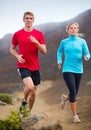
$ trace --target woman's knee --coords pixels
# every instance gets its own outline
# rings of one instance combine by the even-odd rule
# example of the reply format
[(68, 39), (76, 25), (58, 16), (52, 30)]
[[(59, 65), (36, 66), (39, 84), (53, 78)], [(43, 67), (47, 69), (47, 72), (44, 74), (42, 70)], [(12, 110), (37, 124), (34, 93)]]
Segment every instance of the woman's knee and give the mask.
[(71, 102), (75, 102), (76, 100), (76, 93), (70, 93), (69, 98), (70, 103)]
[(72, 102), (76, 102), (76, 98), (69, 98), (69, 102), (74, 103)]

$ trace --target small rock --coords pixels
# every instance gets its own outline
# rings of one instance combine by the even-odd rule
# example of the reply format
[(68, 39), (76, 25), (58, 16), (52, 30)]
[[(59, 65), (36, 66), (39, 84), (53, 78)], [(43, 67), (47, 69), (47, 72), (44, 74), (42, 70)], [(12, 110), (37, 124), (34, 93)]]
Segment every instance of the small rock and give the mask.
[(0, 105), (6, 106), (8, 104), (2, 101), (0, 101)]

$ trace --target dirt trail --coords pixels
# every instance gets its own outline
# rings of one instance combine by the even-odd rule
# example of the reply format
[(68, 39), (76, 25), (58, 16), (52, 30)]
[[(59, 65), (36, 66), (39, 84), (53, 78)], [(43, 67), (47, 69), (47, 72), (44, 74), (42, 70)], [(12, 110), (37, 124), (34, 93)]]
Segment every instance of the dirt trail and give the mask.
[[(35, 101), (34, 107), (32, 111), (32, 114), (40, 114), (44, 113), (48, 115), (49, 120), (53, 119), (55, 120), (59, 120), (61, 122), (63, 129), (64, 130), (91, 130), (91, 106), (90, 102), (91, 100), (91, 96), (87, 95), (88, 96), (79, 96), (78, 101), (79, 106), (78, 109), (79, 116), (82, 122), (77, 124), (73, 123), (72, 120), (72, 116), (73, 116), (71, 111), (70, 109), (70, 105), (68, 101), (66, 105), (64, 110), (61, 109), (60, 101), (61, 93), (64, 93), (59, 91), (58, 92), (58, 88), (53, 86), (53, 85), (52, 81), (46, 81), (42, 83), (38, 89), (37, 94), (36, 103)], [(18, 92), (20, 93), (15, 93), (15, 97), (16, 97), (18, 97), (20, 100), (17, 100), (14, 97), (14, 105), (0, 106), (0, 117), (1, 119), (5, 119), (11, 110), (11, 109), (18, 108), (19, 108), (20, 104), (20, 101), (23, 96), (23, 92)], [(62, 91), (64, 91), (63, 89)], [(91, 90), (90, 91), (91, 93)]]

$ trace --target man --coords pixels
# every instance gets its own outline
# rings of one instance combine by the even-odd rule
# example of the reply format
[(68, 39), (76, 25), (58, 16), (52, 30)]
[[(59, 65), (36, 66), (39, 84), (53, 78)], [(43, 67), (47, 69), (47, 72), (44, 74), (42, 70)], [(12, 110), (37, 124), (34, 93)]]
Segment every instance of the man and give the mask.
[[(34, 14), (31, 12), (25, 12), (23, 18), (24, 26), (25, 24), (24, 28), (14, 33), (13, 37), (12, 38), (12, 43), (10, 49), (10, 53), (17, 58), (18, 62), (17, 65), (17, 69), (22, 79), (25, 86), (24, 93), (24, 100), (23, 98), (22, 103), (20, 109), (21, 113), (23, 113), (23, 109), (29, 104), (29, 109), (31, 110), (35, 101), (36, 95), (36, 89), (37, 87), (40, 83), (40, 75), (39, 71), (40, 67), (39, 63), (38, 52), (39, 51), (44, 54), (48, 53), (47, 52), (45, 40), (42, 32), (38, 30), (33, 28), (34, 18)], [(18, 46), (18, 52), (16, 48), (16, 47)]]

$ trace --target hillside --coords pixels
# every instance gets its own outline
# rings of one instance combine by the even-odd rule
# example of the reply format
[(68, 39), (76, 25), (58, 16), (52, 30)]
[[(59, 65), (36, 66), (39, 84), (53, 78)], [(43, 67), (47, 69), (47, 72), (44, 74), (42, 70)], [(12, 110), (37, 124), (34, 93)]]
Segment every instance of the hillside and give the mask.
[[(61, 97), (61, 96), (64, 92), (65, 94), (67, 93), (67, 89), (62, 79), (58, 80), (50, 81), (43, 81), (40, 86), (39, 88), (38, 86), (37, 97), (34, 106), (32, 110), (31, 115), (32, 116), (28, 117), (29, 119), (34, 115), (46, 115), (45, 124), (45, 126), (48, 121), (50, 125), (50, 122), (55, 121), (59, 121), (63, 129), (64, 130), (91, 130), (91, 103), (90, 105), (91, 97), (91, 88), (89, 82), (86, 82), (80, 89), (77, 100), (78, 106), (78, 110), (79, 116), (82, 122), (80, 123), (76, 123), (76, 124), (72, 122), (72, 118), (73, 116), (71, 111), (69, 102), (66, 103), (65, 109), (61, 109), (60, 101)], [(23, 95), (23, 91), (19, 91), (21, 92), (15, 92), (13, 95), (13, 105), (0, 106), (0, 119), (5, 119), (12, 109), (19, 109), (21, 100), (22, 100)], [(28, 121), (26, 119), (26, 126), (28, 125)], [(41, 122), (41, 125), (43, 125), (43, 122)], [(63, 83), (61, 86), (61, 82)], [(24, 130), (26, 130), (25, 128)], [(38, 128), (37, 130), (39, 130)], [(44, 130), (43, 128), (42, 130)]]

